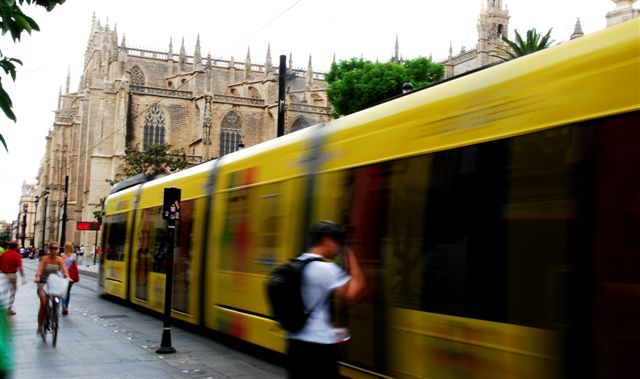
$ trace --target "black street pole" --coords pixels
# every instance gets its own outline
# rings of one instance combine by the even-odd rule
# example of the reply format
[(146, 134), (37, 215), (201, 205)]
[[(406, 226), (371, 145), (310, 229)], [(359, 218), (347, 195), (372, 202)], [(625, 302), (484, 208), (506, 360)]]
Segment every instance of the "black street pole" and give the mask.
[(279, 76), (278, 81), (279, 85), (278, 102), (277, 134), (277, 137), (284, 135), (285, 117), (285, 94), (286, 72), (286, 55), (280, 55), (279, 70)]
[(155, 352), (159, 354), (169, 354), (177, 352), (172, 346), (171, 335), (171, 316), (172, 294), (173, 281), (174, 259), (174, 238), (176, 221), (179, 217), (181, 190), (177, 188), (173, 187), (164, 189), (164, 196), (162, 217), (167, 220), (167, 263), (165, 289), (165, 296), (163, 322), (163, 330), (161, 342), (161, 346)]
[(63, 207), (62, 224), (60, 241), (59, 245), (62, 249), (66, 241), (66, 236), (65, 238), (66, 233), (67, 213), (67, 205), (68, 191), (69, 175), (65, 176), (64, 199)]
[(22, 230), (21, 247), (25, 248), (24, 247), (26, 235), (26, 229), (27, 217), (28, 205), (24, 203), (23, 210)]
[(44, 192), (43, 195), (44, 199), (43, 220), (42, 240), (41, 245), (42, 243), (42, 251), (45, 251), (45, 241), (46, 221), (47, 211), (48, 199), (50, 192), (49, 188), (47, 187)]

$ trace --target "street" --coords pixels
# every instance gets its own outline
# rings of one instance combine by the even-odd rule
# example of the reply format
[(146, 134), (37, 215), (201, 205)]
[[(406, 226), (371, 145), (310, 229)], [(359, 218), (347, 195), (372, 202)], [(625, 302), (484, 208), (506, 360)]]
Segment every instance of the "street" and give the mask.
[(33, 280), (37, 261), (25, 258), (24, 263), (27, 284), (18, 287), (14, 308), (18, 314), (11, 317), (13, 327), (14, 369), (12, 377), (17, 379), (66, 378), (249, 378), (281, 378), (285, 376), (284, 368), (261, 360), (218, 343), (212, 339), (172, 326), (172, 345), (178, 352), (170, 355), (155, 354), (162, 336), (162, 320), (98, 297), (96, 290), (96, 279), (90, 275), (95, 269), (83, 262), (80, 266), (81, 281), (72, 287), (68, 316), (61, 317), (57, 347), (52, 347), (50, 334), (45, 344), (36, 334), (38, 303), (35, 284)]

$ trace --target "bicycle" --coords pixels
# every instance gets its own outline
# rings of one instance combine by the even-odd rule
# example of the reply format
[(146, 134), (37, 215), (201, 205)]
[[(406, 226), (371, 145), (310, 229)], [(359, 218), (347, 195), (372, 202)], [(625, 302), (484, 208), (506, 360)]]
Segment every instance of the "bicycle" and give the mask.
[(62, 297), (48, 293), (47, 294), (47, 310), (45, 314), (45, 318), (43, 322), (43, 329), (42, 338), (45, 343), (46, 341), (46, 335), (48, 331), (52, 336), (52, 344), (55, 348), (57, 341), (59, 322), (59, 305)]
[(45, 318), (43, 322), (42, 338), (45, 343), (46, 341), (46, 335), (48, 331), (52, 336), (52, 344), (55, 348), (57, 342), (59, 322), (60, 304), (62, 298), (66, 293), (66, 289), (68, 285), (68, 280), (52, 274), (47, 281), (45, 288), (45, 292), (47, 296), (47, 309), (45, 313)]

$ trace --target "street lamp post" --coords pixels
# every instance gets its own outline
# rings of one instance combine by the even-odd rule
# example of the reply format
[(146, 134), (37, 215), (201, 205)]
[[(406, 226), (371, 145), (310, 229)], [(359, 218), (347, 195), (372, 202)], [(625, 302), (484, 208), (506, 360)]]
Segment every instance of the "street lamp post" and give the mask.
[(68, 191), (69, 175), (65, 176), (64, 197), (63, 211), (62, 222), (62, 227), (60, 241), (60, 246), (64, 246), (64, 244), (66, 241), (66, 234), (67, 212), (67, 203)]
[(50, 192), (50, 191), (49, 187), (46, 187), (43, 194), (44, 200), (43, 220), (42, 241), (42, 251), (46, 250), (45, 249), (45, 241), (46, 221), (47, 211), (48, 199)]
[(37, 223), (38, 225), (37, 217), (38, 205), (40, 197), (37, 194), (35, 197), (35, 202), (33, 226), (33, 237), (32, 248), (37, 249), (36, 239), (37, 229)]
[(21, 247), (24, 248), (25, 244), (26, 232), (27, 216), (28, 208), (28, 204), (23, 204), (23, 213), (22, 226), (22, 230)]

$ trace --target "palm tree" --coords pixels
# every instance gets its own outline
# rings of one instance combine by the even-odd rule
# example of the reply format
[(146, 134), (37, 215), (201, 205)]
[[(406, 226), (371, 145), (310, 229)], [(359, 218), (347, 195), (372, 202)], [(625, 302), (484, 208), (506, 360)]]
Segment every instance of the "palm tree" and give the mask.
[(526, 36), (526, 42), (516, 29), (514, 34), (516, 35), (515, 42), (510, 40), (505, 37), (502, 37), (503, 41), (508, 45), (510, 49), (505, 49), (504, 53), (505, 53), (510, 57), (506, 58), (501, 58), (505, 60), (517, 58), (550, 47), (553, 42), (550, 38), (551, 29), (543, 36), (534, 28), (527, 31)]

